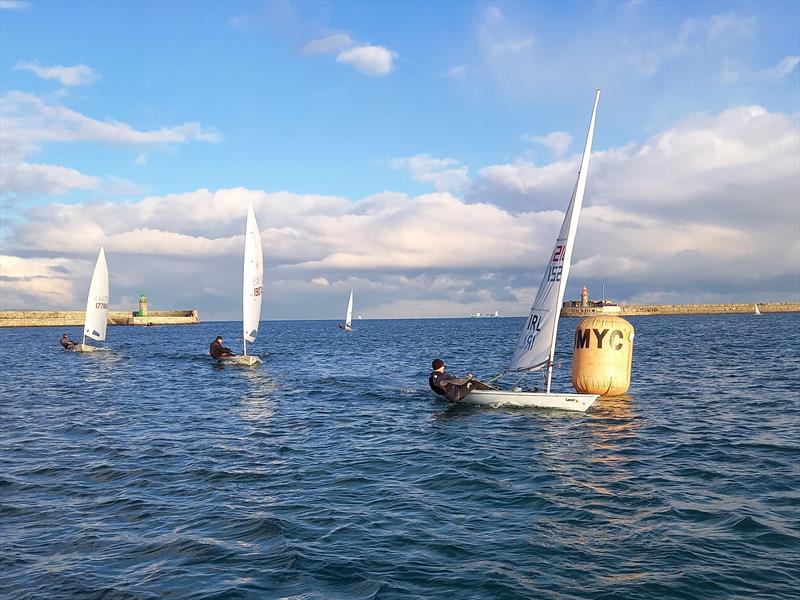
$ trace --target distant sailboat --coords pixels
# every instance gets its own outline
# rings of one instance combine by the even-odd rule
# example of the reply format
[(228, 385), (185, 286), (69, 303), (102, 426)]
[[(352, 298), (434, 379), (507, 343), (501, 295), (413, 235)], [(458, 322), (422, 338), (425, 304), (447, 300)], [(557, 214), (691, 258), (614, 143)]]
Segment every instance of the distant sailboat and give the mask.
[(257, 336), (260, 321), (263, 287), (263, 252), (260, 234), (251, 202), (248, 209), (245, 240), (243, 278), (243, 354), (238, 356), (225, 357), (221, 359), (228, 363), (251, 366), (261, 363), (261, 359), (257, 356), (247, 354), (247, 342), (254, 342)]
[(85, 313), (84, 331), (82, 343), (74, 345), (73, 352), (93, 352), (99, 349), (86, 343), (86, 337), (99, 341), (104, 341), (106, 337), (108, 314), (109, 288), (109, 278), (107, 264), (103, 246), (101, 246), (96, 262), (88, 294)]
[(762, 314), (760, 310), (759, 309), (757, 304), (754, 304), (754, 315), (760, 315)]
[(352, 331), (352, 323), (353, 301), (353, 290), (351, 290), (348, 303), (344, 328), (348, 332)]
[(519, 388), (508, 390), (474, 390), (461, 401), (465, 404), (552, 408), (585, 412), (595, 401), (598, 395), (571, 393), (551, 393), (551, 380), (559, 316), (569, 272), (574, 242), (585, 191), (600, 90), (597, 89), (585, 147), (575, 188), (563, 222), (530, 312), (505, 373), (514, 372), (529, 372), (536, 369), (546, 369), (546, 392), (524, 391)]

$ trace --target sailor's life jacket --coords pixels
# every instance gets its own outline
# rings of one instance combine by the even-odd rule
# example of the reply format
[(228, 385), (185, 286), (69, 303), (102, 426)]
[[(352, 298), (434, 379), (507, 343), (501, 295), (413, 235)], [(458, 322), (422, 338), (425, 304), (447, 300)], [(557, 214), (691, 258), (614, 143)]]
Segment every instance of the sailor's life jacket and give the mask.
[(447, 396), (446, 392), (434, 382), (434, 375), (437, 374), (434, 370), (429, 377), (429, 385), (432, 390), (438, 395), (443, 396)]

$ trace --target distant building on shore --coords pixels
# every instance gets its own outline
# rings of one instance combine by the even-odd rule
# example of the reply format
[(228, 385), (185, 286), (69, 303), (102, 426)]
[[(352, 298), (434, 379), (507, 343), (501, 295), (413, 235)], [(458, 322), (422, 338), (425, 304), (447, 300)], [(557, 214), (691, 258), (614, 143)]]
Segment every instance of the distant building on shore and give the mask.
[(484, 313), (478, 312), (471, 314), (470, 315), (471, 318), (486, 318), (499, 317), (499, 311), (495, 309), (494, 313)]
[(570, 316), (609, 315), (619, 315), (621, 311), (620, 305), (605, 299), (598, 301), (589, 300), (588, 288), (584, 286), (581, 292), (581, 296), (580, 300), (564, 301), (562, 304), (562, 315), (566, 310)]

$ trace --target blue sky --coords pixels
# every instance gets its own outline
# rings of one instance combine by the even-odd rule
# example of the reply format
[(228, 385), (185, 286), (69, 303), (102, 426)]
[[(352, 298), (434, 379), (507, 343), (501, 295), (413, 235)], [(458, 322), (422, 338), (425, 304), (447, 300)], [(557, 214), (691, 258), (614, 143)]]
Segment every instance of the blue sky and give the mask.
[[(3, 307), (80, 305), (96, 242), (106, 243), (112, 272), (112, 304), (125, 305), (145, 286), (169, 304), (199, 305), (210, 317), (237, 318), (225, 290), (239, 288), (233, 276), (184, 296), (174, 288), (176, 274), (154, 261), (149, 281), (120, 273), (142, 259), (131, 240), (137, 236), (187, 277), (214, 252), (187, 239), (215, 240), (224, 251), (223, 270), (236, 272), (238, 221), (221, 219), (205, 203), (230, 202), (227, 214), (245, 213), (247, 194), (258, 194), (257, 215), (265, 234), (265, 255), (289, 233), (316, 250), (308, 256), (287, 247), (272, 264), (268, 318), (336, 317), (339, 297), (348, 287), (362, 287), (361, 306), (369, 316), (453, 315), (498, 308), (506, 314), (525, 314), (541, 261), (534, 255), (550, 245), (556, 228), (544, 212), (564, 209), (571, 186), (570, 167), (582, 147), (594, 88), (603, 88), (595, 144), (597, 174), (590, 172), (586, 207), (595, 206), (589, 231), (576, 247), (576, 260), (585, 262), (570, 286), (608, 282), (622, 301), (796, 299), (798, 293), (797, 220), (797, 163), (798, 72), (800, 4), (791, 2), (627, 2), (507, 3), (22, 2), (0, 1), (0, 94), (3, 99)], [(491, 205), (486, 236), (467, 242), (457, 256), (429, 245), (426, 202), (439, 202), (456, 227), (468, 226), (476, 205)], [(209, 221), (142, 222), (129, 232), (104, 219), (129, 221), (147, 199), (169, 205), (176, 197), (209, 213)], [(658, 252), (621, 246), (590, 245), (613, 211), (615, 220), (663, 232)], [(748, 276), (732, 275), (743, 258), (727, 249), (727, 239), (743, 240), (742, 254), (768, 241), (784, 249), (782, 268), (765, 273), (762, 263), (744, 264)], [(354, 215), (369, 215), (372, 197), (411, 221), (401, 230), (398, 217), (363, 225), (363, 232), (381, 226), (385, 237), (368, 246), (362, 234), (348, 229)], [(71, 205), (62, 222), (88, 243), (33, 241), (30, 228), (47, 231), (61, 204)], [(507, 260), (487, 262), (507, 230), (504, 219), (522, 227)], [(768, 189), (771, 220), (758, 227), (745, 199)], [(683, 260), (689, 270), (712, 270), (718, 277), (657, 276)], [(340, 259), (338, 235), (359, 235), (350, 262)], [(667, 205), (653, 198), (673, 185), (684, 201)], [(401, 251), (386, 247), (386, 239), (410, 244)], [(303, 206), (301, 219), (280, 202)], [(331, 219), (326, 235), (312, 219)]]

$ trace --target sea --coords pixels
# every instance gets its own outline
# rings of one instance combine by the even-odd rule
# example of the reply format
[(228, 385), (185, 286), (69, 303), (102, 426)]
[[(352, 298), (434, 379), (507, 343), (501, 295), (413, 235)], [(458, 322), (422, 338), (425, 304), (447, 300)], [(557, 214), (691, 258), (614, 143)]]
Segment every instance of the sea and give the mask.
[[(600, 399), (588, 413), (475, 407), (444, 402), (427, 388), (431, 359), (441, 356), (451, 372), (485, 377), (503, 370), (523, 324), (522, 318), (385, 320), (359, 320), (350, 335), (338, 330), (334, 321), (265, 321), (251, 350), (265, 361), (257, 369), (219, 365), (206, 354), (216, 334), (235, 350), (241, 349), (241, 323), (211, 322), (193, 326), (109, 327), (104, 351), (89, 354), (65, 353), (57, 342), (64, 331), (79, 339), (80, 328), (8, 328), (0, 330), (0, 588), (1, 598), (196, 599), (327, 598), (631, 598), (798, 598), (800, 591), (800, 314), (630, 317), (635, 330), (632, 384), (627, 396)], [(553, 390), (570, 390), (572, 342), (578, 319), (561, 319)]]

